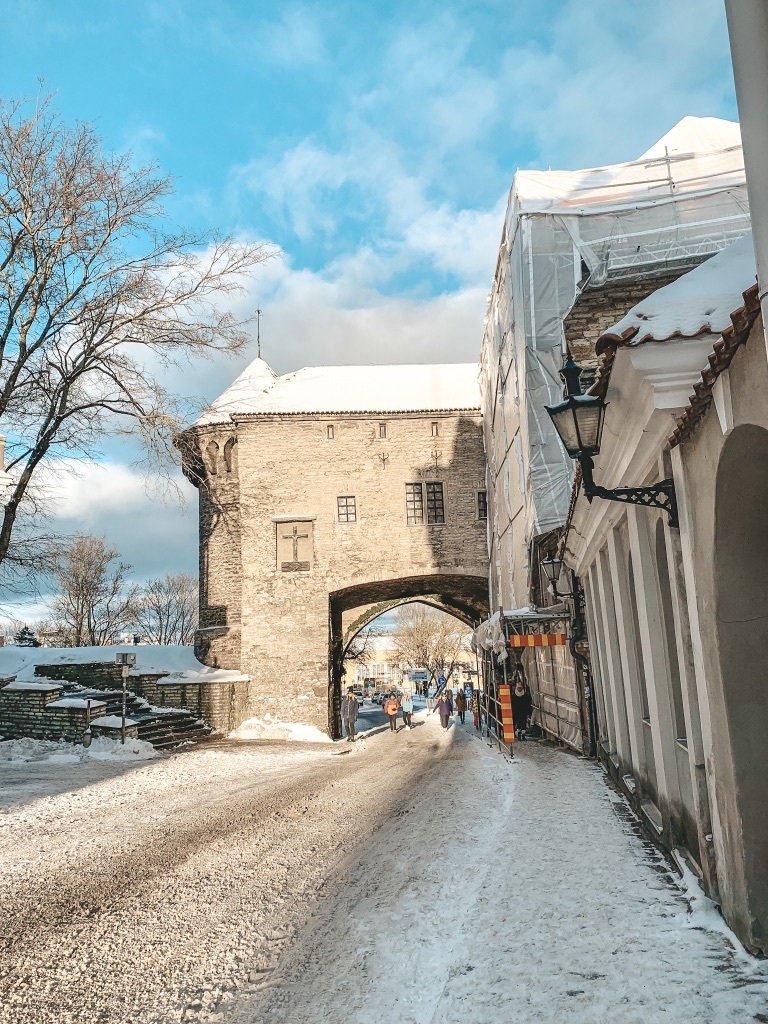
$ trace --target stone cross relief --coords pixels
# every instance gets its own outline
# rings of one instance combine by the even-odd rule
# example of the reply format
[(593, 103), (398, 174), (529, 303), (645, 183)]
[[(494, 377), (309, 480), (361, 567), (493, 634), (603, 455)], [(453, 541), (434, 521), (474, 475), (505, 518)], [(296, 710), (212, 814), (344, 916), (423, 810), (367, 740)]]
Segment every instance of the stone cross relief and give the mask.
[[(304, 541), (311, 541), (312, 523), (285, 524), (279, 528), (279, 535), (282, 542), (281, 546), (283, 555), (287, 554), (290, 547), (291, 560), (280, 561), (280, 569), (284, 572), (310, 571), (312, 563), (307, 559), (300, 559), (300, 548), (305, 546), (300, 543)], [(311, 543), (305, 551), (305, 555), (311, 551)], [(300, 528), (305, 529), (307, 532), (299, 532)], [(286, 528), (291, 531), (286, 533)]]

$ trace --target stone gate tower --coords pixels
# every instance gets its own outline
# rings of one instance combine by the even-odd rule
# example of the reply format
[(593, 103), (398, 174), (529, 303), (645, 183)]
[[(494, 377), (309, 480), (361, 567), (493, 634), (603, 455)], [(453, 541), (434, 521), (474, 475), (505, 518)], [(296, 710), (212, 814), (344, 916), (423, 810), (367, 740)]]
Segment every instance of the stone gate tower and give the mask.
[(259, 357), (179, 440), (185, 474), (200, 490), (200, 622), (195, 653), (207, 664), (241, 670), (251, 676), (251, 713), (317, 724), (338, 736), (342, 662), (351, 622), (365, 621), (365, 612), (381, 602), (425, 597), (471, 624), (487, 614), (487, 503), (477, 364), (305, 368), (279, 377)]

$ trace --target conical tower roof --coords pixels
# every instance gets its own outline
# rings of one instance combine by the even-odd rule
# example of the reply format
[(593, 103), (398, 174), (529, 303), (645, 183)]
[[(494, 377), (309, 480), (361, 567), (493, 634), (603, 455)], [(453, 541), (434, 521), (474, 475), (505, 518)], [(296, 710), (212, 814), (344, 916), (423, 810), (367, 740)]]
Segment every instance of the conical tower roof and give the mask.
[(229, 419), (231, 413), (248, 409), (256, 396), (268, 391), (278, 379), (277, 375), (262, 357), (258, 356), (212, 404), (209, 410), (197, 420), (196, 425), (204, 425), (225, 422)]

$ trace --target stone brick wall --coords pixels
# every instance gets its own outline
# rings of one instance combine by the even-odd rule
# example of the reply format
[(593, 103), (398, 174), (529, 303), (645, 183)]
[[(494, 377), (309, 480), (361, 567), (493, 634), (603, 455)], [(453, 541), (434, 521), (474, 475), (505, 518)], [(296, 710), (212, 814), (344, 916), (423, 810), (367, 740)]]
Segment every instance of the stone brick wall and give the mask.
[[(0, 690), (0, 734), (6, 739), (26, 737), (38, 739), (55, 740), (64, 739), (71, 742), (81, 742), (87, 723), (87, 710), (83, 708), (56, 708), (48, 706), (62, 696), (62, 689), (42, 689), (37, 691), (28, 689), (15, 690), (4, 688)], [(92, 719), (103, 712), (104, 705), (94, 701), (91, 707)]]
[(199, 487), (199, 560), (200, 604), (199, 629), (195, 642), (195, 655), (207, 665), (235, 670), (240, 666), (241, 574), (240, 495), (238, 468), (239, 454), (236, 435), (231, 427), (210, 426), (200, 432), (199, 443), (206, 474)]
[(633, 306), (653, 292), (677, 279), (690, 268), (684, 268), (669, 273), (636, 280), (608, 283), (601, 288), (587, 289), (580, 295), (564, 322), (565, 339), (577, 363), (588, 366), (595, 362), (595, 345), (601, 334), (616, 324)]
[[(230, 732), (250, 716), (249, 681), (190, 683), (157, 673), (129, 675), (127, 684), (129, 691), (144, 699), (154, 706), (187, 709), (220, 732)], [(75, 682), (85, 687), (99, 689), (122, 689), (121, 668), (108, 662), (67, 665), (47, 665), (36, 667), (36, 674), (51, 679), (60, 679)], [(0, 701), (4, 691), (0, 690)]]
[[(217, 471), (200, 490), (201, 626), (195, 651), (208, 663), (241, 670), (251, 677), (251, 713), (327, 725), (329, 694), (329, 594), (374, 582), (450, 574), (457, 577), (487, 579), (486, 523), (477, 518), (477, 491), (485, 488), (485, 466), (480, 413), (427, 413), (423, 414), (243, 417), (237, 424), (237, 481)], [(441, 480), (444, 488), (446, 524), (409, 526), (406, 520), (406, 484)], [(289, 521), (299, 523), (296, 570), (282, 568), (291, 563), (290, 544), (279, 532)], [(337, 497), (355, 497), (356, 522), (339, 522)], [(204, 451), (213, 436), (224, 437), (224, 427), (200, 430), (199, 445)], [(380, 424), (386, 424), (386, 437), (380, 437)]]

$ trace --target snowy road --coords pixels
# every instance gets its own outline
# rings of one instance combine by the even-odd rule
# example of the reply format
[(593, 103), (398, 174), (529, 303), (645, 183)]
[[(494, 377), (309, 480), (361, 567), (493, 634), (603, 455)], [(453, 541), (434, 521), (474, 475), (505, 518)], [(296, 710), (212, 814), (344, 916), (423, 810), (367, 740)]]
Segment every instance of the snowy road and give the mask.
[(444, 734), (434, 718), (396, 736), (375, 728), (357, 744), (221, 744), (123, 769), (110, 765), (38, 766), (1, 765), (7, 807), (0, 817), (0, 897), (2, 904), (0, 1019), (1, 1024), (156, 1024), (184, 1020), (253, 1024), (373, 1024), (496, 1024), (582, 1022), (717, 1024), (768, 1019), (765, 968), (733, 950), (705, 912), (694, 915), (657, 855), (642, 842), (596, 767), (553, 749), (527, 743), (512, 766), (486, 747), (469, 725)]

